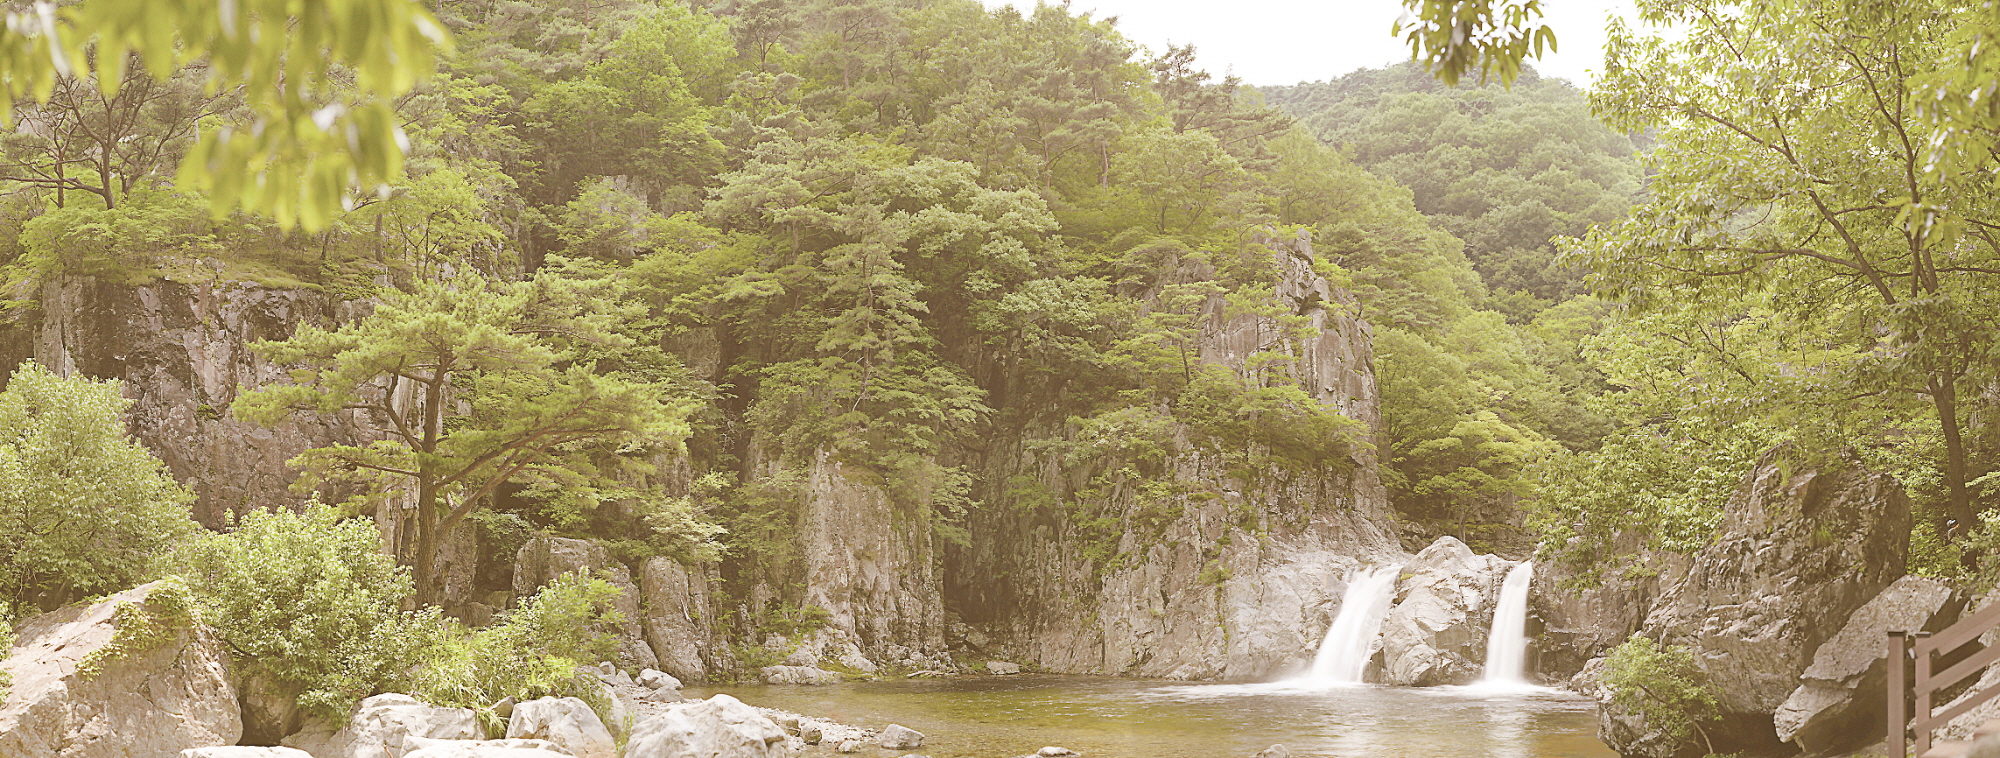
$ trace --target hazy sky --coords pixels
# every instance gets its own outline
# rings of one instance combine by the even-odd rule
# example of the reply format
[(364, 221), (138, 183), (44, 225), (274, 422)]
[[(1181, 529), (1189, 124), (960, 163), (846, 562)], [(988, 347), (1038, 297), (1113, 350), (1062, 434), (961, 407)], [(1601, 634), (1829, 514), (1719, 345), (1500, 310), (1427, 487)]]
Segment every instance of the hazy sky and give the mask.
[[(1195, 44), (1200, 67), (1219, 75), (1230, 71), (1253, 85), (1286, 85), (1334, 78), (1359, 68), (1375, 68), (1407, 59), (1409, 50), (1389, 34), (1403, 7), (1397, 0), (1071, 0), (1072, 12), (1094, 11), (1093, 18), (1116, 16), (1122, 34), (1158, 52), (1168, 44)], [(1616, 8), (1629, 15), (1630, 0), (1543, 0), (1545, 20), (1557, 33), (1560, 52), (1530, 63), (1545, 75), (1560, 76), (1586, 87), (1591, 72), (1602, 66), (1601, 46), (1607, 13)], [(1034, 0), (984, 0), (990, 8), (1011, 5), (1027, 10), (1035, 5)]]

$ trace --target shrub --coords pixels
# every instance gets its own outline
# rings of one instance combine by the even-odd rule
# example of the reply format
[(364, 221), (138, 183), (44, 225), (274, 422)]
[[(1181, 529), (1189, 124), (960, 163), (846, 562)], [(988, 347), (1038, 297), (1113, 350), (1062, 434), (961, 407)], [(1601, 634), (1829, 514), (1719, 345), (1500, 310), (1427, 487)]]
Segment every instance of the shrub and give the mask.
[(0, 391), (0, 607), (0, 616), (26, 612), (25, 604), (49, 606), (134, 586), (149, 558), (198, 530), (187, 509), (193, 495), (166, 472), (163, 463), (126, 434), (122, 415), (131, 402), (121, 397), (118, 382), (59, 377), (30, 361), (17, 368)]
[(163, 569), (188, 577), (197, 616), (212, 627), (247, 673), (301, 689), (300, 706), (337, 724), (344, 721), (353, 702), (374, 692), (410, 661), (415, 640), (408, 632), (414, 621), (399, 609), (413, 589), (406, 572), (381, 553), (379, 534), (373, 525), (362, 519), (340, 519), (332, 508), (314, 504), (306, 512), (260, 511), (247, 514), (232, 533), (207, 535), (183, 544), (165, 559)]
[(1610, 690), (1615, 703), (1644, 718), (1648, 726), (1661, 731), (1676, 742), (1685, 741), (1691, 734), (1699, 734), (1709, 754), (1714, 754), (1713, 746), (1700, 723), (1715, 719), (1719, 714), (1718, 692), (1695, 667), (1692, 652), (1684, 646), (1660, 644), (1636, 633), (1607, 656), (1603, 681)]
[(423, 615), (411, 629), (420, 640), (407, 690), (414, 697), (437, 705), (483, 709), (506, 696), (524, 700), (547, 696), (575, 696), (603, 712), (604, 702), (596, 678), (578, 671), (579, 666), (611, 657), (617, 641), (606, 629), (613, 628), (623, 619), (612, 605), (619, 591), (607, 581), (574, 572), (556, 579), (493, 626), (468, 632), (463, 627), (432, 612)]

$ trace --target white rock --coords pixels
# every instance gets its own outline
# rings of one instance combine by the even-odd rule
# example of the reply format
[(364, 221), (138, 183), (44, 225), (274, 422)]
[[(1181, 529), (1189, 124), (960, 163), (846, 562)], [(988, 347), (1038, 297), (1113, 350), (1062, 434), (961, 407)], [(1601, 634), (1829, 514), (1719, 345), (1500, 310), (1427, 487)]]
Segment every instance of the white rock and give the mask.
[(999, 675), (1015, 675), (1020, 673), (1021, 669), (1019, 665), (1015, 663), (1003, 661), (987, 661), (986, 668), (990, 674)]
[(574, 697), (542, 698), (517, 704), (509, 721), (507, 735), (508, 739), (538, 739), (550, 742), (578, 758), (615, 758), (616, 746), (612, 733), (586, 702)]
[(652, 689), (680, 689), (684, 686), (679, 679), (667, 673), (654, 669), (649, 668), (642, 671), (636, 681), (639, 685)]
[(865, 745), (864, 741), (851, 739), (841, 742), (836, 748), (836, 752), (846, 754), (859, 752)]
[(186, 749), (180, 752), (181, 758), (314, 758), (309, 754), (300, 750), (283, 747), (237, 746), (218, 746)]
[(757, 710), (726, 694), (718, 694), (704, 701), (673, 706), (667, 712), (642, 721), (634, 731), (624, 758), (781, 758), (788, 755), (785, 732)]
[(107, 758), (131, 756), (174, 756), (184, 749), (237, 743), (242, 731), (241, 711), (226, 652), (207, 630), (197, 627), (175, 629), (157, 646), (109, 660), (98, 675), (87, 679), (77, 672), (82, 659), (110, 643), (116, 631), (117, 605), (123, 601), (151, 611), (159, 604), (148, 600), (162, 585), (153, 583), (121, 592), (89, 606), (74, 606), (33, 618), (20, 625), (17, 645), (0, 667), (12, 680), (11, 690), (0, 708), (0, 756), (18, 757)]
[(910, 749), (919, 747), (923, 745), (924, 736), (921, 732), (896, 724), (890, 724), (879, 734), (878, 743), (883, 748), (894, 750)]
[(335, 732), (322, 725), (314, 725), (285, 739), (282, 744), (303, 750), (318, 758), (401, 758), (420, 747), (414, 739), (470, 740), (483, 736), (472, 709), (434, 707), (407, 695), (394, 693), (373, 696), (362, 701), (346, 726)]
[(404, 758), (571, 758), (569, 754), (542, 740), (526, 740), (504, 739), (494, 740), (438, 741), (434, 744), (407, 754)]
[(1036, 753), (1041, 758), (1071, 758), (1079, 755), (1079, 753), (1060, 746), (1045, 746)]

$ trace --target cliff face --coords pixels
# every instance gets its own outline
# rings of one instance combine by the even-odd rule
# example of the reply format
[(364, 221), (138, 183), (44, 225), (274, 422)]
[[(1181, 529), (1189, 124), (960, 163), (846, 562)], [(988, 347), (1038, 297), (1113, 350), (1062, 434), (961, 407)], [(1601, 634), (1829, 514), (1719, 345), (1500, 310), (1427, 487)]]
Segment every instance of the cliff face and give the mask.
[(124, 396), (135, 401), (128, 414), (131, 434), (165, 461), (173, 475), (196, 492), (195, 518), (210, 528), (222, 527), (232, 516), (254, 508), (292, 505), (303, 499), (287, 490), (296, 473), (285, 465), (290, 458), (311, 447), (368, 439), (354, 417), (345, 414), (269, 428), (229, 418), (228, 407), (241, 387), (255, 387), (282, 377), (282, 372), (251, 353), (247, 345), (258, 340), (287, 338), (300, 323), (326, 323), (352, 316), (355, 307), (315, 293), (234, 282), (115, 284), (84, 277), (48, 283), (40, 289), (40, 311), (0, 326), (0, 377), (31, 358), (65, 375), (122, 380)]
[[(1109, 465), (1078, 464), (1055, 447), (1031, 442), (1063, 435), (1060, 419), (1029, 418), (1014, 434), (999, 435), (975, 456), (983, 472), (985, 506), (972, 521), (973, 544), (949, 552), (946, 603), (964, 625), (955, 635), (971, 649), (1019, 657), (1051, 670), (1191, 679), (1263, 677), (1306, 666), (1357, 565), (1401, 557), (1372, 445), (1354, 445), (1349, 458), (1311, 471), (1275, 469), (1245, 471), (1216, 455), (1187, 444), (1185, 427), (1169, 426), (1160, 442), (1179, 451), (1151, 481), (1173, 481), (1174, 492), (1152, 491), (1142, 482), (1092, 479)], [(1199, 359), (1241, 371), (1256, 353), (1282, 352), (1294, 359), (1294, 379), (1317, 401), (1364, 425), (1370, 440), (1380, 430), (1369, 326), (1354, 316), (1354, 299), (1312, 272), (1310, 244), (1301, 239), (1271, 243), (1275, 306), (1263, 315), (1227, 315), (1220, 297), (1207, 303)], [(1291, 338), (1271, 314), (1301, 315), (1309, 327), (1303, 339)]]
[[(1302, 239), (1269, 242), (1270, 301), (1245, 311), (1214, 297), (1204, 306), (1197, 360), (1246, 373), (1277, 355), (1289, 366), (1284, 376), (1317, 402), (1356, 422), (1357, 440), (1341, 458), (1307, 465), (1247, 467), (1235, 451), (1195, 445), (1186, 426), (1168, 425), (1157, 442), (1175, 451), (1147, 476), (1103, 485), (1104, 461), (1079, 461), (1043, 443), (1076, 435), (1064, 418), (1029, 405), (1028, 394), (993, 393), (998, 415), (1013, 419), (971, 446), (946, 448), (938, 460), (969, 471), (980, 507), (966, 518), (967, 545), (950, 545), (890, 482), (823, 453), (799, 469), (793, 530), (796, 561), (729, 598), (704, 585), (673, 593), (641, 589), (644, 618), (680, 617), (687, 629), (646, 633), (653, 649), (676, 649), (681, 671), (697, 676), (726, 662), (714, 618), (766, 613), (789, 602), (826, 609), (824, 628), (784, 644), (788, 663), (929, 668), (948, 666), (947, 654), (1016, 658), (1052, 670), (1185, 678), (1253, 678), (1304, 666), (1358, 565), (1401, 558), (1371, 442), (1381, 431), (1369, 331), (1350, 296), (1312, 272), (1310, 243)], [(282, 379), (282, 373), (247, 350), (253, 341), (288, 337), (301, 323), (337, 324), (366, 307), (313, 293), (229, 282), (122, 285), (77, 278), (44, 286), (40, 311), (0, 327), (1, 372), (30, 357), (64, 372), (124, 380), (133, 433), (198, 493), (197, 518), (212, 528), (251, 508), (296, 505), (287, 460), (311, 446), (368, 440), (368, 429), (349, 415), (267, 429), (227, 417), (238, 390)], [(477, 622), (503, 603), (512, 556), (485, 555), (469, 532), (446, 549), (455, 612)], [(714, 379), (736, 336), (701, 329), (668, 345), (699, 375)], [(749, 479), (772, 473), (753, 451), (743, 465)], [(704, 597), (702, 609), (680, 614), (666, 608), (692, 595)], [(1185, 281), (1216, 275), (1198, 265), (1175, 274)], [(718, 573), (700, 569), (701, 585), (717, 581)], [(1089, 501), (1088, 513), (1060, 505)], [(988, 385), (1012, 380), (990, 371)]]

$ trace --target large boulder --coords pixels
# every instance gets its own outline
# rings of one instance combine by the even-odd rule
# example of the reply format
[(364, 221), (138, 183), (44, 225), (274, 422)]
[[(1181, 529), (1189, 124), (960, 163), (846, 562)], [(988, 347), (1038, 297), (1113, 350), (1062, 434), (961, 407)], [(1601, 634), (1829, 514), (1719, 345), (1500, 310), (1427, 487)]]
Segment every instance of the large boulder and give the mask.
[(639, 588), (632, 582), (629, 572), (623, 564), (615, 560), (603, 546), (588, 540), (540, 536), (528, 540), (516, 554), (513, 590), (515, 597), (526, 599), (560, 576), (580, 571), (606, 579), (621, 592), (615, 600), (615, 608), (623, 618), (618, 630), (620, 642), (616, 663), (622, 668), (634, 670), (659, 666), (658, 657), (646, 642), (640, 623), (642, 617)]
[(703, 657), (712, 646), (712, 636), (706, 620), (711, 618), (707, 576), (670, 558), (656, 557), (646, 561), (640, 572), (639, 587), (644, 607), (642, 623), (645, 638), (656, 655), (658, 668), (685, 681), (703, 681), (708, 670)]
[(578, 758), (615, 758), (616, 748), (613, 735), (590, 706), (577, 697), (542, 698), (516, 704), (508, 721), (507, 738), (545, 740)]
[(1904, 576), (1852, 614), (1840, 631), (1818, 648), (1797, 689), (1773, 714), (1777, 737), (1813, 754), (1830, 754), (1850, 751), (1880, 739), (1887, 729), (1879, 715), (1885, 712), (1886, 670), (1885, 659), (1888, 630), (1925, 630), (1950, 604), (1954, 594), (1948, 585), (1928, 577)]
[(361, 701), (346, 725), (335, 731), (323, 723), (311, 724), (283, 741), (283, 745), (304, 750), (317, 758), (400, 758), (428, 744), (427, 740), (470, 740), (483, 736), (472, 709), (439, 707), (423, 703), (408, 695), (391, 693), (373, 696)]
[(642, 721), (635, 730), (627, 746), (625, 758), (782, 758), (789, 755), (785, 732), (775, 723), (753, 708), (726, 694), (718, 694), (704, 701), (673, 706), (667, 712)]
[(1393, 685), (1426, 686), (1470, 683), (1478, 678), (1483, 670), (1484, 650), (1499, 584), (1509, 564), (1496, 556), (1478, 556), (1460, 540), (1448, 536), (1439, 538), (1404, 566), (1396, 591), (1396, 598), (1381, 627), (1383, 651), (1382, 682)]
[[(227, 654), (209, 631), (188, 619), (185, 597), (168, 583), (156, 582), (115, 594), (93, 605), (68, 607), (30, 619), (20, 626), (15, 647), (0, 668), (13, 682), (0, 706), (0, 756), (82, 758), (174, 755), (189, 748), (234, 745), (241, 737), (242, 721)], [(137, 623), (142, 616), (156, 624), (156, 636), (146, 640)]]
[[(1692, 649), (1696, 668), (1719, 687), (1721, 718), (1708, 730), (1717, 752), (1781, 750), (1772, 715), (1791, 697), (1818, 650), (1863, 605), (1904, 574), (1911, 514), (1901, 487), (1891, 476), (1868, 471), (1852, 458), (1800, 463), (1788, 448), (1767, 453), (1730, 497), (1714, 540), (1691, 558), (1684, 574), (1667, 579), (1643, 626), (1647, 637)], [(1634, 754), (1630, 747), (1602, 729), (1599, 736), (1620, 753)], [(1681, 748), (1696, 748), (1692, 738)]]

